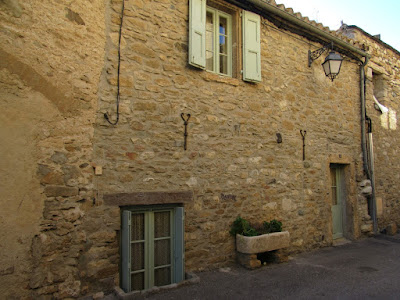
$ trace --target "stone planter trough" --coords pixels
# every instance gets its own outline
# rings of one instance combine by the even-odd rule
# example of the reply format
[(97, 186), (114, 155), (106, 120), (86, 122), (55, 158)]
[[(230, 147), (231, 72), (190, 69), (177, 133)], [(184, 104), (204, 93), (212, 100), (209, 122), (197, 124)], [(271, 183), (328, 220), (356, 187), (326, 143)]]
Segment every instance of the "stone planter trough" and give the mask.
[[(261, 266), (261, 261), (257, 259), (257, 254), (280, 249), (288, 247), (290, 242), (290, 235), (288, 231), (278, 232), (256, 236), (250, 237), (237, 234), (236, 237), (236, 249), (238, 253), (238, 262), (248, 268), (252, 269)], [(282, 261), (287, 259), (280, 257), (278, 260)]]

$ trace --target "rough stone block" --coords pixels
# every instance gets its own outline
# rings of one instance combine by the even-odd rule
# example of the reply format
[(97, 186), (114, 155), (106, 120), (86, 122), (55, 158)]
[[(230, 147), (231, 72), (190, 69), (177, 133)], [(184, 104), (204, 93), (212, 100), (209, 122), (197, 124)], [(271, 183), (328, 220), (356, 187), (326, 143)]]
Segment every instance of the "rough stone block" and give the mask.
[(60, 172), (54, 171), (56, 172), (50, 172), (44, 176), (41, 180), (41, 184), (59, 185), (64, 183), (62, 175)]
[(79, 189), (76, 187), (56, 186), (46, 186), (44, 190), (45, 195), (49, 197), (59, 197), (57, 196), (66, 197), (75, 196), (79, 194)]
[(371, 186), (371, 181), (367, 179), (366, 179), (362, 181), (361, 180), (360, 187), (364, 187)]
[(104, 292), (99, 292), (93, 295), (93, 300), (96, 300), (104, 298)]
[(367, 186), (361, 190), (361, 193), (364, 195), (372, 195), (372, 188), (371, 186)]
[(288, 255), (286, 251), (278, 250), (276, 252), (275, 250), (274, 257), (275, 258), (274, 262), (278, 263), (287, 262), (289, 259)]
[(51, 159), (54, 163), (59, 164), (63, 164), (67, 162), (68, 160), (67, 156), (65, 156), (67, 155), (61, 152), (57, 152), (57, 150), (51, 157)]
[(383, 202), (382, 197), (377, 197), (376, 200), (376, 205), (377, 215), (378, 217), (383, 215)]
[(253, 269), (257, 268), (261, 266), (261, 261), (257, 259), (257, 255), (255, 254), (248, 254), (237, 252), (237, 259), (238, 263), (245, 267), (249, 269)]
[(11, 267), (8, 267), (0, 269), (0, 276), (4, 276), (6, 275), (13, 274), (15, 270), (14, 266), (9, 266)]
[(364, 233), (372, 232), (373, 230), (373, 224), (365, 224), (361, 226), (361, 232)]
[(394, 235), (397, 234), (398, 228), (397, 229), (397, 224), (394, 222), (390, 223), (386, 228), (386, 234), (390, 235)]
[(61, 298), (74, 297), (76, 298), (80, 293), (81, 282), (77, 280), (73, 281), (74, 280), (67, 280), (59, 285), (58, 288), (59, 288), (59, 292), (57, 294), (58, 297)]

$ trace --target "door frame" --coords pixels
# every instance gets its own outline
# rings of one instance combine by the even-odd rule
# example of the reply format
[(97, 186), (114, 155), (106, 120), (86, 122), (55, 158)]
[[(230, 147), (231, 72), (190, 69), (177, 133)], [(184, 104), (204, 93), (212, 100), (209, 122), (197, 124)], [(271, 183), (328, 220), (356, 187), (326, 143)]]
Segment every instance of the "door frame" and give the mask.
[(357, 230), (359, 221), (356, 215), (357, 211), (357, 189), (354, 160), (352, 157), (340, 154), (336, 154), (329, 156), (326, 162), (326, 181), (327, 185), (326, 187), (327, 195), (326, 199), (327, 209), (329, 212), (329, 217), (327, 221), (327, 233), (331, 241), (333, 241), (333, 221), (331, 207), (332, 209), (331, 180), (331, 165), (335, 165), (340, 166), (343, 170), (344, 192), (342, 207), (343, 215), (343, 237), (352, 240), (359, 238), (359, 230)]

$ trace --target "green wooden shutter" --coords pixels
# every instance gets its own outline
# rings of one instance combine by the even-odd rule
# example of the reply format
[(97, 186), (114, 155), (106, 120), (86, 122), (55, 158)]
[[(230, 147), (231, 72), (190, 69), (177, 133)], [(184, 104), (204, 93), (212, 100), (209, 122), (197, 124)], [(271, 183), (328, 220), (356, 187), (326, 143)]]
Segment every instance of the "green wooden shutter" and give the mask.
[(261, 82), (261, 58), (260, 25), (260, 16), (254, 13), (247, 11), (243, 11), (243, 18), (242, 16), (243, 24), (243, 80), (253, 82)]
[(130, 292), (130, 256), (131, 258), (130, 251), (130, 226), (131, 212), (123, 209), (121, 219), (122, 226), (121, 231), (121, 288), (126, 292)]
[(205, 26), (206, 18), (206, 0), (190, 0), (189, 11), (189, 64), (202, 69), (205, 69), (206, 65), (206, 54), (205, 38), (206, 24)]
[(174, 226), (175, 230), (174, 241), (174, 264), (175, 266), (173, 283), (177, 283), (185, 279), (184, 262), (184, 207), (176, 207), (174, 213)]

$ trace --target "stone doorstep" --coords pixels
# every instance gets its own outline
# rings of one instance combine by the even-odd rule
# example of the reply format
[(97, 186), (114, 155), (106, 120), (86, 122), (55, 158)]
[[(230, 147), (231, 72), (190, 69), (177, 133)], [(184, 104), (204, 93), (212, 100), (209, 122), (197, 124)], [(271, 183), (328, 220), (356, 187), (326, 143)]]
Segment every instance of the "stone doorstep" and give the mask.
[(191, 272), (185, 273), (185, 275), (186, 279), (181, 282), (163, 286), (159, 287), (153, 287), (147, 290), (141, 291), (134, 291), (127, 293), (126, 293), (119, 287), (114, 287), (114, 294), (116, 295), (117, 299), (125, 300), (134, 299), (141, 297), (146, 296), (157, 293), (163, 291), (174, 289), (182, 286), (191, 284), (195, 284), (200, 282), (200, 278), (195, 274)]
[(342, 238), (334, 239), (332, 243), (333, 248), (334, 247), (337, 247), (351, 243), (352, 241), (347, 239), (343, 237)]

